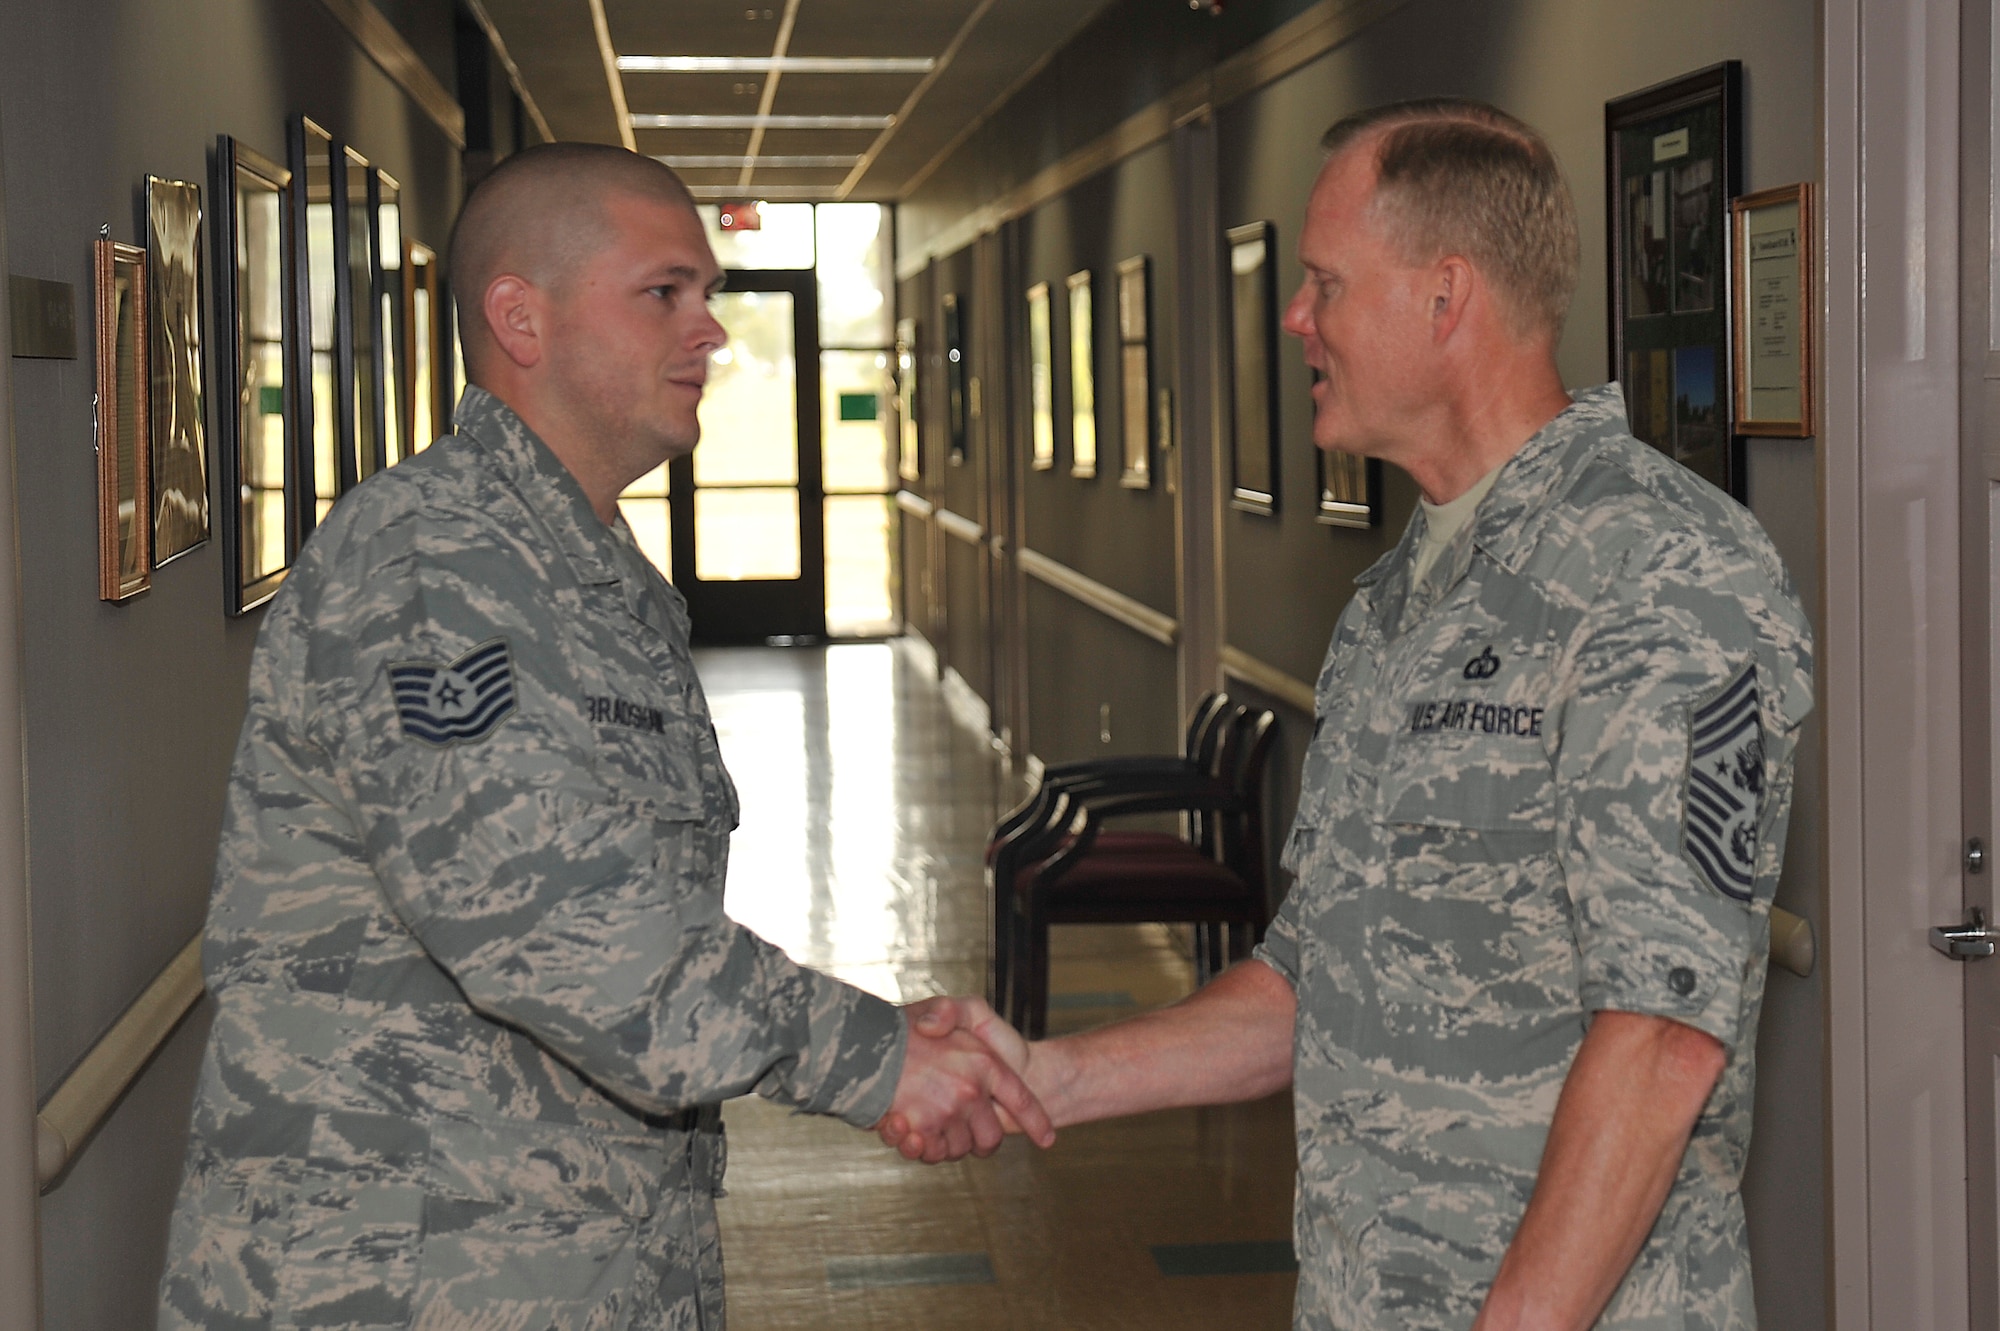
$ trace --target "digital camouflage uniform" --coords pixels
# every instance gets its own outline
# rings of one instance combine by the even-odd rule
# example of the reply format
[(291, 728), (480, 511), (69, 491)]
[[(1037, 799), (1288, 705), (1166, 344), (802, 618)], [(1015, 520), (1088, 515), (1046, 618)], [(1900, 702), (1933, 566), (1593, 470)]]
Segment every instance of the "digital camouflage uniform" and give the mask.
[(1296, 1326), (1350, 1331), (1463, 1330), (1473, 1321), (1529, 1199), (1559, 1092), (1592, 1012), (1609, 1009), (1668, 1017), (1715, 1036), (1730, 1054), (1655, 1228), (1598, 1326), (1619, 1331), (1746, 1331), (1755, 1321), (1739, 1182), (1750, 1135), (1755, 1030), (1764, 981), (1769, 907), (1781, 864), (1797, 729), (1811, 707), (1810, 631), (1770, 542), (1743, 509), (1629, 433), (1615, 384), (1587, 391), (1523, 447), (1420, 586), (1408, 581), (1422, 514), (1396, 549), (1363, 575), (1338, 625), (1316, 690), (1317, 718), (1285, 860), (1297, 881), (1259, 951), (1297, 990), (1294, 1085), (1300, 1173), (1294, 1230), (1300, 1265)]
[(749, 1091), (865, 1127), (886, 1112), (902, 1062), (905, 1027), (895, 1007), (800, 966), (723, 915), (724, 868), (738, 806), (689, 657), (686, 608), (619, 526), (601, 524), (574, 478), (507, 408), (472, 388), (447, 438), (346, 496), (309, 544), (263, 625), (230, 789), (203, 962), (218, 1012), (205, 1056), (162, 1292), (162, 1328), (721, 1328), (722, 1276), (714, 1203), (725, 1161), (717, 1102)]

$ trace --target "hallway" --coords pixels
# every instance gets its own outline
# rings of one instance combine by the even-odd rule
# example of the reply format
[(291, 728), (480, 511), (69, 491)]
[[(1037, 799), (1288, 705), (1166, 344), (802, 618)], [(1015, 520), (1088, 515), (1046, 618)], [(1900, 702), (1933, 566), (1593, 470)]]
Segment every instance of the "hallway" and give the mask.
[[(993, 1158), (931, 1168), (909, 1163), (836, 1121), (796, 1116), (753, 1098), (726, 1107), (731, 1156), (722, 1215), (733, 1331), (803, 1328), (1276, 1328), (1288, 1325), (1292, 1286), (1288, 1237), (1293, 1170), (1289, 1097), (1240, 1106), (1164, 1113), (1067, 1130), (1047, 1154), (1014, 1140)], [(981, 855), (987, 829), (1022, 790), (971, 718), (954, 711), (921, 651), (899, 643), (701, 652), (698, 664), (744, 812), (732, 846), (728, 912), (799, 959), (897, 1002), (982, 987), (985, 943)], [(1080, 1029), (1186, 993), (1192, 967), (1165, 929), (1069, 928), (1056, 931), (1051, 1023), (1057, 1031)]]

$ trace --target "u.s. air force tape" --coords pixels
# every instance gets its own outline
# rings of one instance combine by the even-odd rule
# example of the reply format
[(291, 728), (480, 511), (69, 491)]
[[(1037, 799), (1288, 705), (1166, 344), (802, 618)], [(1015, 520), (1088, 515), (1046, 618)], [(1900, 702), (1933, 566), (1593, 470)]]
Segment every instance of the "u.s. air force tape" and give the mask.
[(1690, 761), (1685, 804), (1684, 846), (1688, 857), (1712, 886), (1733, 899), (1748, 901), (1754, 896), (1758, 826), (1763, 788), (1764, 748), (1755, 665), (1747, 668), (1714, 699), (1695, 708), (1690, 714)]
[(390, 666), (389, 674), (402, 729), (408, 737), (436, 745), (477, 741), (488, 736), (514, 708), (516, 695), (508, 645), (503, 638), (480, 645), (450, 663), (412, 662)]

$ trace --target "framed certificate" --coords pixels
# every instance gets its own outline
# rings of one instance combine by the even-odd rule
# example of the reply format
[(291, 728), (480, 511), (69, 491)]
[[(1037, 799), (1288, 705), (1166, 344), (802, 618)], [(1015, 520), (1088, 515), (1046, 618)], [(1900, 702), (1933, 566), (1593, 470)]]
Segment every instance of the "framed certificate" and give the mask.
[(1813, 404), (1815, 395), (1813, 313), (1816, 307), (1817, 234), (1812, 184), (1802, 183), (1746, 195), (1732, 202), (1731, 209), (1736, 425), (1739, 434), (1755, 436), (1807, 437), (1814, 433)]

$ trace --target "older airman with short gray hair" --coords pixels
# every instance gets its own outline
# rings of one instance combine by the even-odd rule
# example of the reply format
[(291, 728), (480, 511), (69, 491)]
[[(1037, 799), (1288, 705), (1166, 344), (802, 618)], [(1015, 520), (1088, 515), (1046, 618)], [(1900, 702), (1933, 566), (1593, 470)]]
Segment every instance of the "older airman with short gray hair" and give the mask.
[(1305, 280), (1284, 318), (1316, 371), (1316, 445), (1393, 462), (1415, 478), (1424, 499), (1398, 546), (1358, 579), (1316, 684), (1316, 719), (1284, 861), (1296, 882), (1257, 954), (1181, 1004), (1083, 1035), (1026, 1046), (983, 1017), (1060, 1125), (1165, 1106), (1243, 1100), (1292, 1086), (1298, 1141), (1296, 1326), (1314, 1331), (1495, 1331), (1574, 1329), (1744, 1331), (1756, 1325), (1739, 1185), (1750, 1135), (1755, 1035), (1799, 729), (1811, 706), (1811, 633), (1777, 554), (1746, 510), (1629, 433), (1617, 384), (1567, 393), (1553, 355), (1578, 270), (1575, 210), (1552, 153), (1532, 128), (1488, 106), (1444, 98), (1363, 111), (1333, 127), (1299, 241)]

